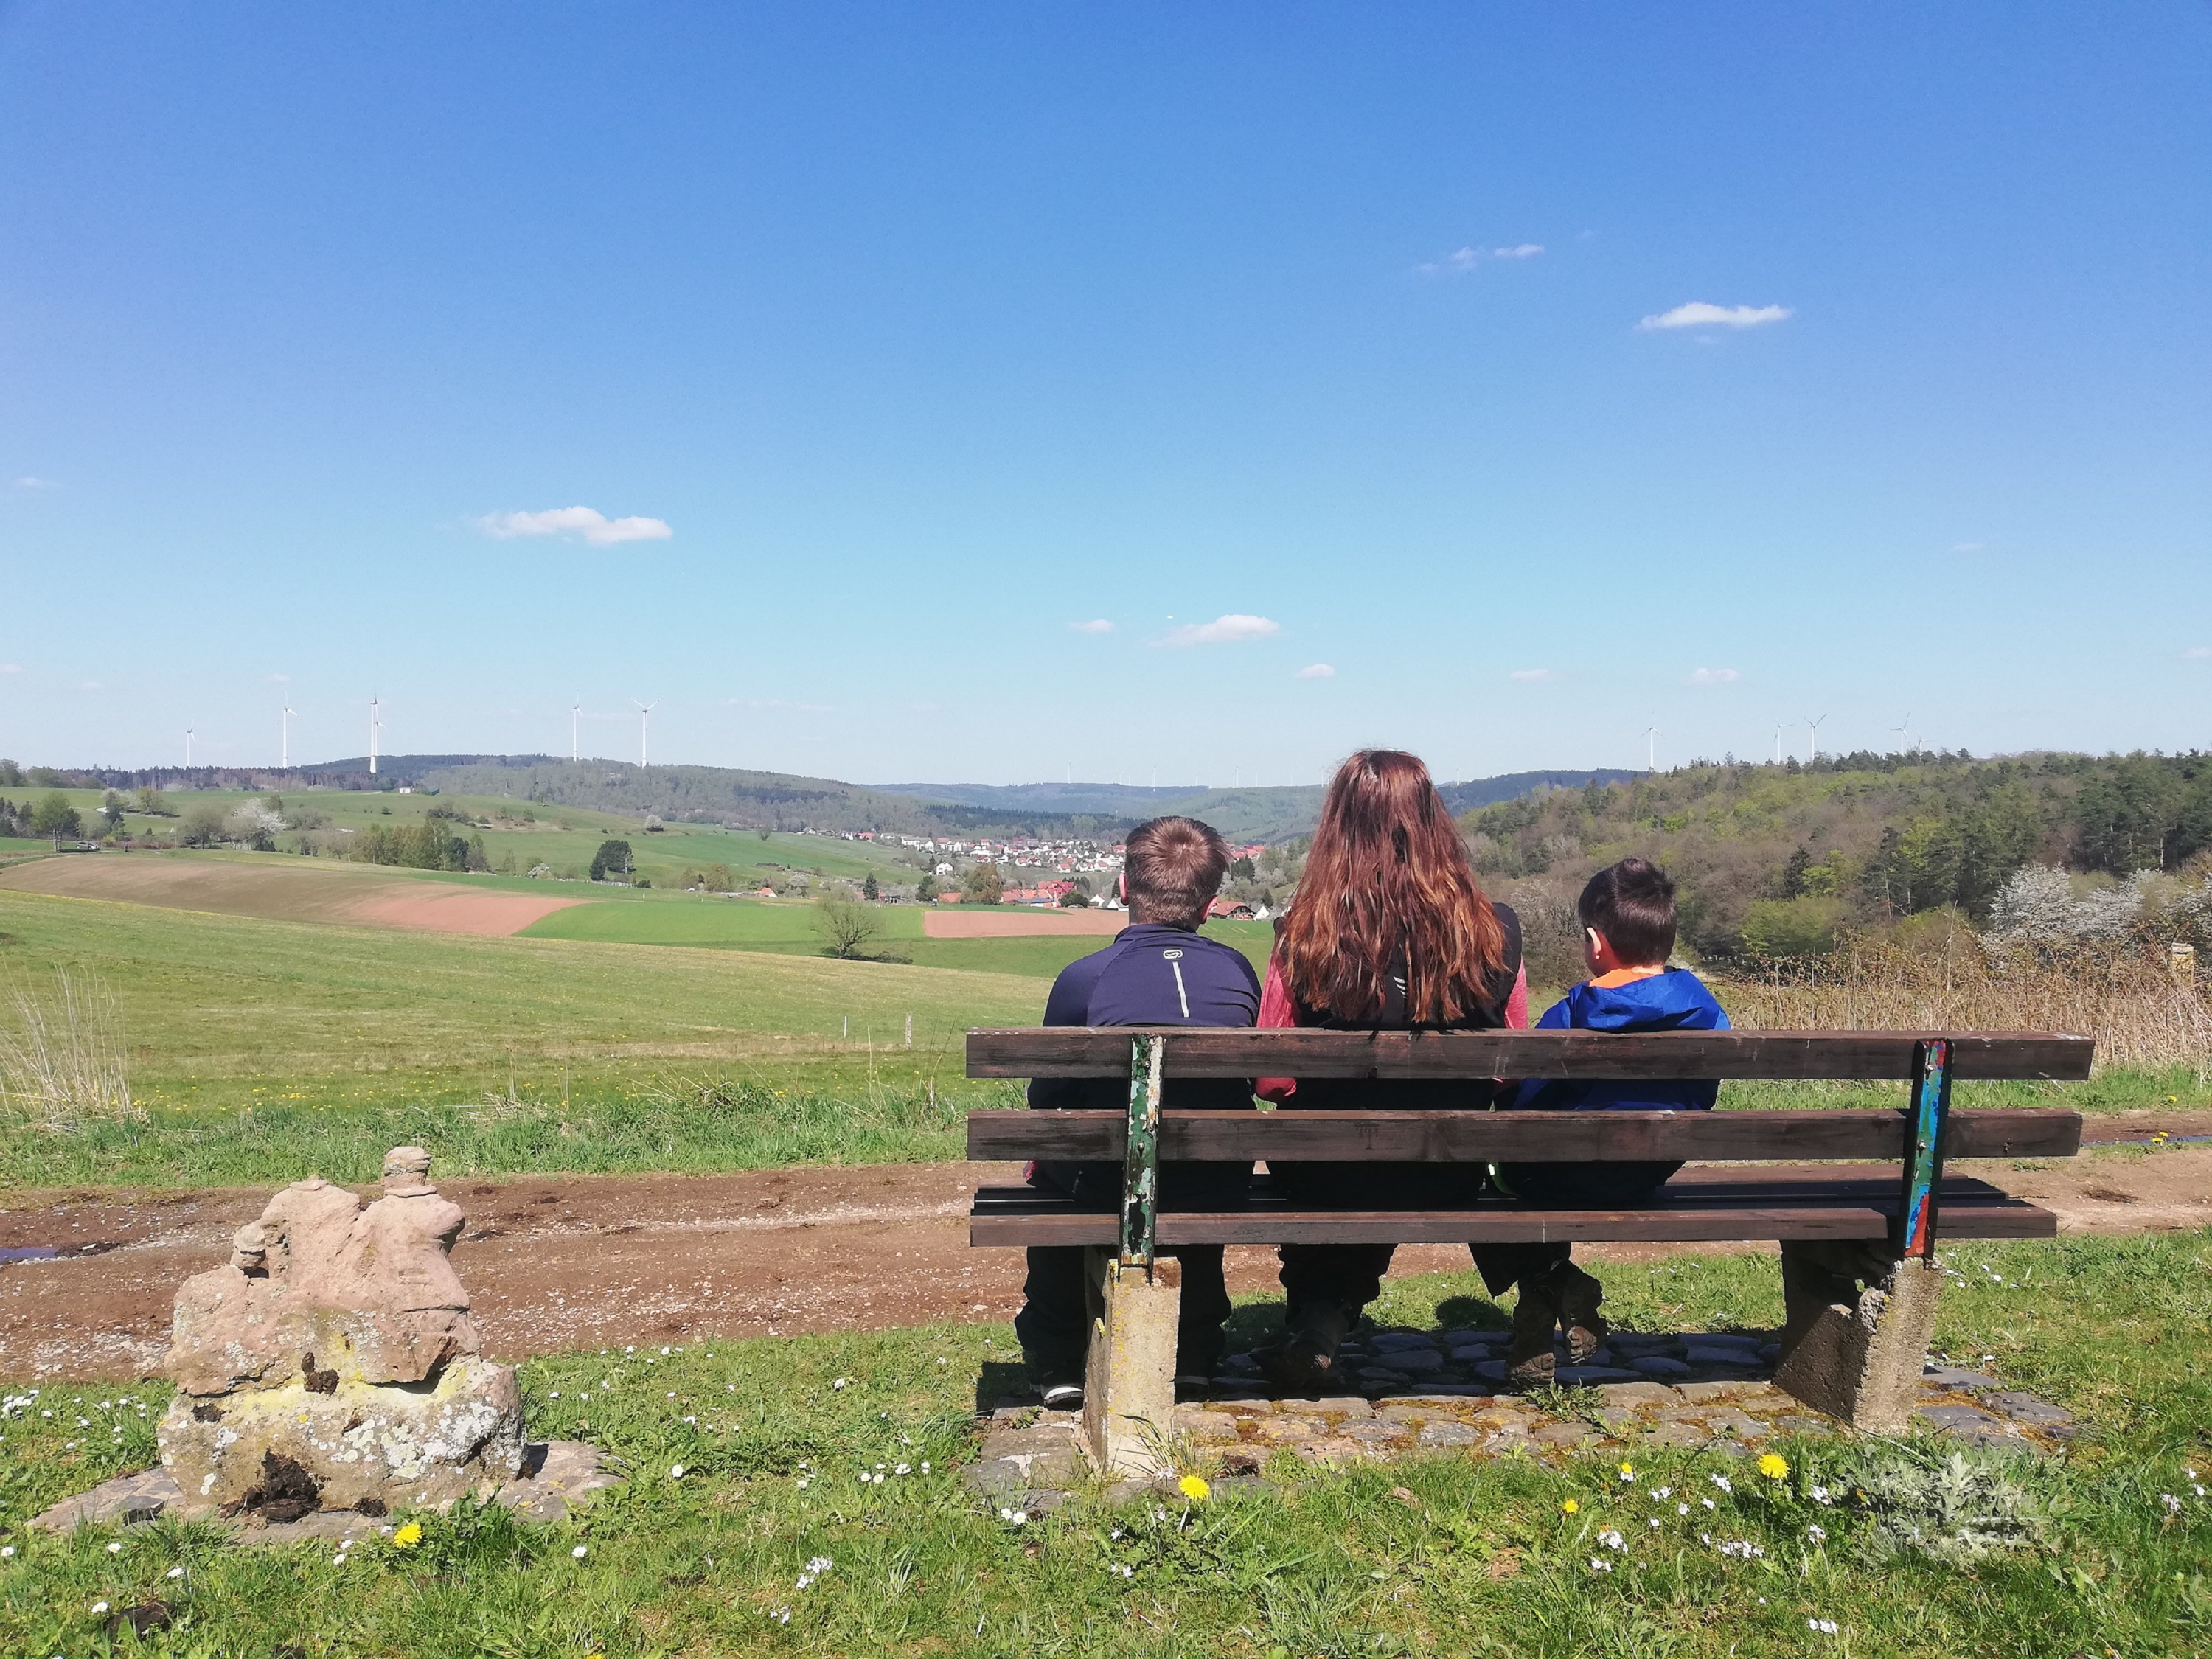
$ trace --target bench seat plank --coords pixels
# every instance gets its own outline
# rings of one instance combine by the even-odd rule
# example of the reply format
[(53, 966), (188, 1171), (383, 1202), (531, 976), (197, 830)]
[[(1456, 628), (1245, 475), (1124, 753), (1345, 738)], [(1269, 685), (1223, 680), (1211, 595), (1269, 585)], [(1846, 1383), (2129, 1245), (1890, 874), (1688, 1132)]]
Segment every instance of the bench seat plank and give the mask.
[(1632, 1079), (1899, 1079), (1911, 1078), (1918, 1042), (1943, 1036), (1952, 1042), (1951, 1076), (1959, 1080), (2022, 1079), (2080, 1080), (2087, 1077), (2094, 1045), (2091, 1037), (2063, 1034), (1918, 1031), (1804, 1032), (1763, 1030), (1620, 1034), (1584, 1030), (1450, 1032), (1346, 1031), (1207, 1027), (972, 1029), (967, 1035), (967, 1075), (975, 1078), (1127, 1077), (1133, 1036), (1144, 1029), (1167, 1037), (1165, 1074), (1171, 1078), (1239, 1078), (1265, 1075), (1412, 1079), (1485, 1078)]
[[(1451, 1163), (1815, 1158), (1897, 1159), (1902, 1156), (1908, 1124), (1899, 1110), (1662, 1112), (1263, 1112), (1231, 1109), (1163, 1113), (1160, 1157), (1164, 1160), (1372, 1160)], [(1127, 1115), (1121, 1111), (1012, 1109), (970, 1112), (967, 1154), (970, 1159), (1121, 1160)], [(2080, 1150), (2081, 1115), (2064, 1109), (2001, 1109), (1951, 1112), (1942, 1151), (1946, 1158), (2071, 1157)]]
[[(1901, 1182), (1896, 1170), (1838, 1171), (1811, 1166), (1771, 1170), (1710, 1169), (1684, 1170), (1668, 1183), (1657, 1202), (1632, 1209), (1542, 1209), (1491, 1198), (1454, 1210), (1358, 1212), (1288, 1209), (1265, 1176), (1255, 1178), (1248, 1203), (1240, 1209), (1203, 1212), (1161, 1210), (1157, 1223), (1160, 1243), (1488, 1243), (1571, 1241), (1717, 1242), (1776, 1239), (1875, 1239), (1889, 1236), (1899, 1203)], [(971, 1246), (1113, 1244), (1119, 1238), (1117, 1216), (1079, 1209), (1064, 1195), (1022, 1185), (980, 1188), (970, 1217)], [(1940, 1236), (1957, 1239), (2045, 1238), (2057, 1236), (2056, 1214), (1969, 1176), (1945, 1180), (1941, 1200)]]

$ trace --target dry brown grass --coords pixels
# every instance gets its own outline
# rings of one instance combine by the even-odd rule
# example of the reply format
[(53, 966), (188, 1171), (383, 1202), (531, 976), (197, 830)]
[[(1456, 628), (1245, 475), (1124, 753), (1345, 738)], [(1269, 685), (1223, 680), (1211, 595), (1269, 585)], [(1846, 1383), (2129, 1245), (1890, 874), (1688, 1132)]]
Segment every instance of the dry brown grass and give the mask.
[(1730, 981), (1720, 994), (1737, 1027), (1791, 1030), (2049, 1030), (2087, 1035), (2097, 1040), (2096, 1067), (2212, 1066), (2212, 1012), (2197, 981), (2177, 978), (2163, 957), (2136, 942), (2075, 946), (2061, 954), (1993, 951), (1963, 927), (1949, 937), (1907, 945), (1878, 939), (1851, 939), (1831, 958)]
[(143, 1121), (146, 1113), (131, 1097), (125, 1058), (127, 1052), (117, 1000), (96, 975), (58, 970), (51, 993), (17, 987), (10, 995), (12, 1019), (0, 1013), (0, 1105), (21, 1112), (46, 1128), (63, 1130), (90, 1121)]

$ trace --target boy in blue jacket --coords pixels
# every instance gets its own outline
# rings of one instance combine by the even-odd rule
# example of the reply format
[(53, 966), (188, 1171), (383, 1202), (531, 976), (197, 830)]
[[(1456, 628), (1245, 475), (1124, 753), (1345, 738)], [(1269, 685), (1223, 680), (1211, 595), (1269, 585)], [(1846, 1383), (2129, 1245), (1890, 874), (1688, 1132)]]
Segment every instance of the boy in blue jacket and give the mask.
[[(1726, 1030), (1730, 1022), (1708, 988), (1690, 969), (1667, 965), (1677, 935), (1674, 884), (1657, 866), (1631, 857), (1595, 873), (1577, 900), (1584, 959), (1592, 976), (1545, 1012), (1535, 1029), (1578, 1029), (1623, 1032)], [(1603, 1296), (1599, 1281), (1571, 1263), (1570, 1245), (1563, 1243), (1474, 1245), (1474, 1259), (1493, 1297), (1517, 1281), (1520, 1290), (1507, 1361), (1508, 1382), (1524, 1389), (1549, 1382), (1554, 1376), (1553, 1331), (1563, 1325), (1570, 1364), (1586, 1363), (1609, 1328), (1597, 1310)], [(1678, 1161), (1493, 1165), (1490, 1182), (1501, 1194), (1544, 1206), (1617, 1208), (1646, 1202), (1681, 1165)], [(1527, 1080), (1521, 1085), (1514, 1110), (1710, 1110), (1716, 1103), (1718, 1084), (1710, 1080)]]
[[(1141, 823), (1127, 839), (1121, 889), (1132, 920), (1108, 947), (1064, 969), (1051, 989), (1042, 1022), (1046, 1026), (1251, 1026), (1256, 1017), (1261, 987), (1250, 962), (1237, 949), (1197, 932), (1231, 861), (1227, 844), (1212, 827), (1188, 817), (1167, 817)], [(1048, 1407), (1072, 1409), (1080, 1405), (1091, 1322), (1081, 1247), (1030, 1246), (1024, 1305), (1014, 1322), (1032, 1383)], [(1160, 1250), (1183, 1266), (1177, 1374), (1210, 1375), (1216, 1368), (1230, 1312), (1220, 1245), (1182, 1245)], [(1160, 1200), (1165, 1208), (1238, 1208), (1244, 1202), (1252, 1164), (1176, 1161), (1160, 1166)], [(1119, 1211), (1123, 1176), (1121, 1163), (1050, 1162), (1033, 1165), (1030, 1184), (1064, 1191), (1085, 1208)], [(1036, 1079), (1029, 1085), (1028, 1104), (1038, 1109), (1122, 1109), (1127, 1102), (1127, 1082), (1109, 1079)], [(1170, 1079), (1164, 1086), (1164, 1105), (1175, 1108), (1249, 1109), (1251, 1087), (1243, 1079)]]

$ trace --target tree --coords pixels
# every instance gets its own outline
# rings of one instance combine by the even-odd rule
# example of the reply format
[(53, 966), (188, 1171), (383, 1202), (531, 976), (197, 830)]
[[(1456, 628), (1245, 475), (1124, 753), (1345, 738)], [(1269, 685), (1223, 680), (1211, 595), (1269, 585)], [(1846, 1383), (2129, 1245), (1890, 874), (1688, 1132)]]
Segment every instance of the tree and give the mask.
[(23, 774), (17, 763), (11, 759), (0, 759), (0, 786), (13, 787), (21, 787), (25, 781)]
[(1808, 873), (1812, 866), (1808, 849), (1801, 842), (1786, 863), (1780, 879), (1778, 896), (1784, 901), (1792, 900), (1804, 896), (1808, 890)]
[(979, 863), (970, 867), (964, 874), (962, 883), (963, 895), (968, 902), (982, 904), (996, 904), (1001, 902), (1004, 891), (1003, 879), (996, 866), (989, 863)]
[(593, 857), (590, 867), (590, 879), (596, 881), (604, 880), (610, 872), (618, 872), (627, 879), (632, 867), (632, 848), (626, 840), (611, 839), (605, 842)]
[(916, 894), (917, 902), (927, 903), (933, 902), (940, 889), (939, 878), (933, 872), (924, 872), (917, 885)]
[(1069, 884), (1068, 888), (1059, 897), (1057, 903), (1061, 908), (1084, 908), (1088, 906), (1092, 896), (1092, 889), (1087, 878), (1079, 874)]
[(179, 839), (185, 847), (206, 848), (221, 844), (226, 838), (225, 816), (220, 807), (205, 803), (195, 806), (185, 815), (180, 828)]
[(852, 959), (862, 955), (862, 947), (877, 935), (882, 925), (880, 916), (861, 903), (826, 895), (817, 900), (811, 926), (824, 940), (824, 954), (841, 959)]
[(867, 874), (861, 888), (862, 897), (869, 901), (875, 901), (880, 898), (880, 889), (876, 874), (872, 869)]
[(1249, 881), (1256, 878), (1256, 866), (1250, 857), (1238, 857), (1231, 862), (1228, 873), (1233, 880)]
[(76, 839), (82, 834), (81, 816), (64, 794), (55, 792), (48, 794), (40, 800), (32, 814), (31, 829), (33, 836), (54, 839)]

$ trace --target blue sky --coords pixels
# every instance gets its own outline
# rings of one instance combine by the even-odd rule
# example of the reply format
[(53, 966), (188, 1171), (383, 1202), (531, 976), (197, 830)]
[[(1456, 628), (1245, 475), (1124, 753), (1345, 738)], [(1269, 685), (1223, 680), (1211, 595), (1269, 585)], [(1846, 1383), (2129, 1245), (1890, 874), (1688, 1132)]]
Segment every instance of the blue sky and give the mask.
[(1309, 781), (1359, 743), (1409, 745), (1452, 777), (1556, 765), (1659, 762), (1788, 750), (1913, 740), (1988, 750), (2199, 746), (2212, 738), (2212, 11), (2201, 5), (1583, 6), (82, 6), (0, 4), (0, 754), (52, 763), (174, 762), (271, 763), (289, 700), (295, 760), (361, 753), (373, 695), (392, 751), (562, 750), (579, 698), (586, 751), (635, 757), (635, 698), (653, 702), (653, 757), (891, 781)]

